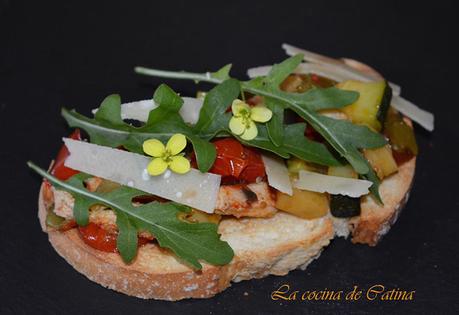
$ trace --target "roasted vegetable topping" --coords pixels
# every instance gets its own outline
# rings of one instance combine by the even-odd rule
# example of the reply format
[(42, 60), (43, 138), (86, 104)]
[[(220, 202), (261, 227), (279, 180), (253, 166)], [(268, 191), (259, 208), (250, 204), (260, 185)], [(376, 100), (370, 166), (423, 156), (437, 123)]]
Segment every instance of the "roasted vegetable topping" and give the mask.
[[(63, 180), (67, 179), (74, 175), (80, 172), (67, 167), (64, 165), (65, 161), (69, 155), (69, 151), (65, 145), (63, 145), (60, 150), (54, 162), (53, 166), (51, 170), (51, 174), (57, 178)], [(80, 130), (76, 128), (73, 133), (68, 137), (75, 140), (82, 140)]]
[(295, 93), (303, 93), (312, 88), (316, 87), (325, 88), (333, 86), (337, 83), (332, 80), (325, 78), (315, 74), (291, 74), (282, 82), (280, 86), (281, 90), (288, 92)]
[(384, 125), (384, 132), (389, 139), (392, 146), (392, 149), (398, 153), (409, 153), (413, 155), (418, 155), (418, 148), (415, 137), (413, 128), (407, 125), (400, 114), (395, 111), (396, 110), (391, 109), (387, 115), (387, 119)]
[(221, 219), (221, 215), (215, 214), (208, 214), (204, 212), (197, 210), (194, 209), (187, 213), (182, 212), (177, 215), (179, 219), (193, 223), (212, 223), (217, 224), (219, 223)]
[[(354, 198), (349, 196), (339, 195), (330, 195), (330, 210), (331, 214), (335, 217), (344, 218), (349, 217), (356, 216), (360, 215), (361, 210), (360, 206), (361, 200), (360, 198)], [(328, 175), (349, 178), (358, 178), (358, 175), (353, 169), (350, 165), (343, 165), (345, 166), (329, 167), (328, 171)]]
[(240, 182), (251, 183), (256, 181), (258, 177), (262, 178), (266, 176), (263, 162), (259, 153), (253, 149), (245, 147), (239, 142), (232, 138), (226, 138), (213, 142), (217, 151), (217, 156), (214, 164), (209, 172), (221, 175), (223, 183), (235, 183)]
[(373, 168), (380, 179), (383, 179), (388, 176), (398, 171), (398, 167), (393, 157), (392, 152), (390, 145), (385, 146), (380, 148), (372, 149), (364, 149), (364, 155), (367, 159)]
[(358, 177), (358, 175), (353, 168), (349, 165), (344, 165), (342, 166), (330, 166), (328, 169), (328, 175), (333, 176), (343, 177), (348, 178), (353, 178), (357, 179)]
[(322, 173), (322, 174), (326, 172), (327, 168), (321, 165), (316, 164), (309, 162), (307, 162), (297, 158), (290, 158), (287, 162), (288, 171), (293, 175), (298, 174), (299, 170), (304, 170), (313, 172)]
[(358, 100), (354, 103), (345, 107), (342, 109), (351, 120), (353, 123), (366, 125), (378, 131), (382, 130), (382, 124), (386, 116), (387, 110), (390, 104), (392, 93), (390, 88), (386, 81), (372, 82), (364, 82), (349, 80), (340, 83), (336, 86), (344, 90), (355, 91), (360, 93)]
[(331, 214), (335, 217), (344, 218), (356, 216), (360, 215), (361, 211), (360, 202), (360, 198), (353, 198), (348, 196), (338, 195), (330, 195), (330, 208)]
[(292, 196), (279, 192), (277, 194), (276, 208), (300, 217), (306, 219), (313, 219), (318, 218), (324, 216), (328, 213), (329, 209), (329, 202), (326, 194), (297, 189), (294, 188)]
[(117, 233), (112, 233), (107, 231), (101, 227), (93, 223), (89, 223), (89, 224), (85, 226), (81, 226), (78, 228), (82, 239), (86, 244), (98, 250), (106, 252), (116, 252), (116, 243)]

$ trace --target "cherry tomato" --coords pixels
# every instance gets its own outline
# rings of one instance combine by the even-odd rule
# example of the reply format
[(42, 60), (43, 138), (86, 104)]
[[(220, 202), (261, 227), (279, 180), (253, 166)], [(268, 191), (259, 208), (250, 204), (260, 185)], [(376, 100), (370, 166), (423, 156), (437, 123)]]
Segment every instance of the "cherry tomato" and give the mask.
[(247, 183), (251, 183), (255, 182), (258, 177), (265, 177), (265, 171), (264, 164), (261, 158), (261, 155), (253, 149), (244, 147), (244, 152), (247, 161), (247, 165), (245, 169), (241, 172), (240, 179)]
[(217, 152), (217, 156), (214, 164), (209, 172), (222, 175), (223, 179), (223, 182), (242, 181), (248, 183), (255, 182), (257, 177), (265, 177), (265, 172), (264, 165), (260, 155), (256, 150), (245, 147), (235, 139), (231, 138), (225, 138), (214, 142)]
[[(66, 180), (72, 176), (79, 173), (79, 172), (73, 169), (69, 168), (64, 165), (65, 161), (69, 155), (69, 151), (64, 144), (59, 151), (52, 169), (51, 170), (51, 174), (57, 178), (61, 180)], [(80, 130), (76, 129), (69, 137), (75, 140), (82, 140)]]
[(79, 229), (80, 234), (84, 242), (88, 245), (98, 250), (106, 252), (117, 252), (116, 243), (117, 233), (110, 233), (98, 225), (90, 222), (87, 226), (80, 226)]
[(232, 138), (225, 138), (214, 142), (217, 152), (217, 156), (212, 168), (211, 168), (210, 172), (224, 176), (230, 176), (238, 179), (241, 173), (247, 165), (247, 161), (244, 154), (244, 148), (241, 143), (236, 140)]

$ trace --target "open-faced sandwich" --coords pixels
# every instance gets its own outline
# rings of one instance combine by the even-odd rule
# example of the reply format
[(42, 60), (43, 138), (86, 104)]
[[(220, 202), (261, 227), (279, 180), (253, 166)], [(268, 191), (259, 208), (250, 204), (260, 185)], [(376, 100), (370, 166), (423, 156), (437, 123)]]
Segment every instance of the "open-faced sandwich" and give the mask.
[(433, 130), (433, 116), (400, 97), (400, 87), (383, 79), (375, 70), (353, 60), (328, 58), (284, 44), (286, 51), (291, 57), (276, 65), (249, 69), (249, 81), (239, 81), (229, 76), (230, 64), (217, 71), (199, 74), (136, 68), (137, 73), (161, 77), (209, 82), (217, 85), (208, 92), (199, 92), (197, 98), (181, 97), (165, 84), (159, 86), (150, 100), (122, 104), (119, 95), (107, 96), (91, 119), (65, 107), (61, 114), (73, 130), (47, 172), (29, 161), (29, 166), (44, 177), (39, 196), (39, 220), (55, 250), (77, 270), (92, 280), (108, 288), (138, 297), (170, 300), (210, 297), (230, 286), (231, 282), (263, 277), (270, 274), (283, 275), (296, 268), (305, 268), (335, 236), (351, 237), (353, 242), (375, 245), (395, 221), (408, 197), (414, 174), (418, 150), (410, 118), (429, 130)]

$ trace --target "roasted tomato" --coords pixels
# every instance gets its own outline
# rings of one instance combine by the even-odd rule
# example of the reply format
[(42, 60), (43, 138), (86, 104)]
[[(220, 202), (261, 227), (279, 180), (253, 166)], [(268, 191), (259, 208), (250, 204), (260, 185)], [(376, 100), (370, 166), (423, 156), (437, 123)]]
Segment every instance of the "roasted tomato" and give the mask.
[[(69, 151), (64, 144), (59, 151), (52, 169), (51, 170), (51, 174), (57, 178), (61, 180), (66, 180), (72, 176), (79, 173), (79, 172), (73, 169), (69, 168), (64, 165), (66, 159), (69, 155)], [(82, 140), (80, 130), (76, 129), (69, 137), (75, 140)]]
[(265, 177), (265, 172), (264, 165), (260, 155), (256, 150), (245, 147), (235, 139), (231, 138), (225, 138), (214, 142), (217, 152), (217, 156), (214, 164), (210, 171), (211, 173), (220, 174), (223, 178), (223, 182), (225, 183), (241, 181), (247, 183), (255, 182), (258, 177)]
[[(98, 225), (94, 223), (90, 223), (85, 226), (79, 226), (78, 229), (80, 232), (81, 237), (85, 243), (93, 248), (104, 252), (113, 253), (117, 253), (116, 243), (116, 239), (119, 233), (115, 231), (108, 231)], [(139, 247), (146, 244), (151, 240), (143, 237), (139, 237), (137, 243)]]
[(90, 222), (87, 226), (80, 226), (79, 229), (80, 234), (84, 242), (88, 245), (98, 250), (106, 252), (116, 252), (117, 248), (116, 247), (116, 242), (117, 234), (115, 233), (109, 232), (104, 229), (98, 225)]
[[(112, 232), (106, 230), (100, 226), (94, 223), (90, 223), (86, 226), (80, 226), (78, 227), (81, 237), (85, 243), (95, 249), (106, 252), (117, 252), (116, 242), (117, 236), (117, 232)], [(139, 247), (146, 244), (151, 240), (143, 237), (138, 237), (138, 245)]]

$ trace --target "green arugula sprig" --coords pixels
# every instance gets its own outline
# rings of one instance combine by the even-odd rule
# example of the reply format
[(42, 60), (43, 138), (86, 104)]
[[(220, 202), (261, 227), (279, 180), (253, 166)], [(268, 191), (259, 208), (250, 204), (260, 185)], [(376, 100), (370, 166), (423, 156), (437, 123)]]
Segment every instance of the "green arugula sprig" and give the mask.
[(105, 193), (91, 192), (84, 187), (83, 181), (91, 176), (81, 173), (73, 176), (65, 182), (56, 178), (31, 162), (28, 162), (28, 166), (40, 175), (48, 180), (57, 187), (71, 193), (75, 200), (74, 207), (74, 216), (78, 225), (83, 226), (87, 225), (89, 221), (89, 208), (95, 204), (102, 204), (112, 209), (116, 214), (117, 218), (116, 222), (119, 232), (117, 239), (117, 247), (123, 260), (129, 264), (137, 255), (138, 231), (148, 231), (156, 237), (160, 246), (169, 249), (178, 257), (195, 268), (200, 270), (202, 266), (199, 259), (215, 265), (224, 265), (230, 262), (234, 255), (230, 246), (224, 241), (220, 240), (216, 224), (210, 223), (188, 223), (178, 219), (177, 215), (182, 212), (190, 212), (189, 207), (172, 202), (163, 203), (153, 202), (139, 206), (133, 206), (132, 198), (146, 194), (144, 192), (125, 186), (121, 186), (113, 191)]
[[(163, 84), (156, 90), (153, 98), (158, 107), (151, 111), (146, 124), (141, 127), (134, 127), (124, 122), (121, 117), (121, 100), (119, 95), (110, 95), (104, 100), (95, 115), (94, 119), (88, 118), (78, 113), (74, 110), (62, 109), (62, 115), (70, 127), (76, 127), (85, 130), (89, 135), (91, 142), (96, 144), (113, 147), (123, 146), (130, 151), (142, 154), (143, 152), (142, 145), (145, 140), (155, 138), (165, 143), (173, 135), (177, 133), (182, 133), (189, 139), (193, 146), (196, 156), (198, 167), (202, 172), (208, 171), (213, 164), (216, 157), (216, 151), (214, 146), (209, 142), (197, 135), (189, 125), (185, 123), (179, 113), (180, 108), (183, 104), (183, 100), (171, 89), (166, 85)], [(234, 96), (229, 95), (229, 97), (238, 97), (239, 89)]]
[[(264, 139), (255, 139), (248, 143), (279, 154), (284, 157), (281, 153), (289, 153), (282, 145), (282, 141), (286, 140), (284, 128), (281, 120), (283, 108), (288, 108), (294, 111), (315, 129), (338, 153), (342, 157), (348, 161), (359, 174), (373, 182), (372, 191), (378, 200), (382, 202), (378, 192), (379, 181), (373, 170), (358, 149), (380, 147), (386, 144), (384, 137), (364, 126), (359, 126), (347, 121), (342, 121), (326, 117), (317, 113), (317, 110), (343, 107), (356, 101), (358, 97), (358, 92), (343, 91), (333, 87), (325, 89), (313, 89), (304, 93), (288, 93), (280, 90), (279, 85), (297, 66), (302, 59), (302, 55), (298, 54), (274, 66), (266, 77), (260, 77), (240, 83), (241, 89), (247, 92), (265, 97), (268, 101), (270, 108), (279, 107), (278, 112), (274, 112), (275, 122), (268, 124), (266, 132), (259, 127), (260, 136)], [(196, 73), (165, 71), (140, 67), (136, 67), (135, 71), (140, 74), (152, 76), (179, 79), (190, 79), (198, 82), (201, 81), (219, 84), (223, 81), (211, 73)], [(282, 148), (281, 152), (276, 152), (276, 148)], [(266, 135), (269, 139), (267, 142)]]
[[(165, 142), (175, 133), (182, 133), (192, 142), (197, 159), (198, 168), (203, 172), (207, 171), (213, 164), (216, 156), (215, 148), (209, 141), (216, 136), (232, 136), (228, 126), (232, 114), (226, 112), (230, 103), (238, 97), (241, 91), (241, 86), (239, 81), (235, 79), (227, 79), (207, 93), (197, 122), (193, 127), (185, 123), (179, 113), (183, 101), (174, 91), (164, 84), (158, 87), (154, 95), (154, 102), (160, 105), (150, 112), (147, 122), (141, 127), (134, 127), (124, 122), (121, 117), (121, 101), (119, 95), (110, 95), (102, 103), (94, 118), (88, 118), (72, 110), (63, 109), (62, 114), (69, 126), (84, 129), (89, 135), (92, 143), (113, 147), (123, 146), (133, 152), (142, 153), (142, 142), (148, 139), (155, 138)], [(280, 145), (275, 144), (269, 134), (269, 126), (261, 123), (258, 127), (258, 136), (250, 141), (239, 140), (245, 144), (272, 152), (284, 158), (288, 158), (292, 155), (308, 161), (324, 165), (340, 165), (340, 163), (332, 153), (323, 144), (309, 140), (304, 137), (305, 124), (301, 124), (294, 128), (286, 128), (282, 124), (282, 132), (279, 136), (284, 137), (284, 129), (290, 131), (285, 136), (288, 140), (282, 140)], [(224, 69), (226, 74), (229, 66)]]

